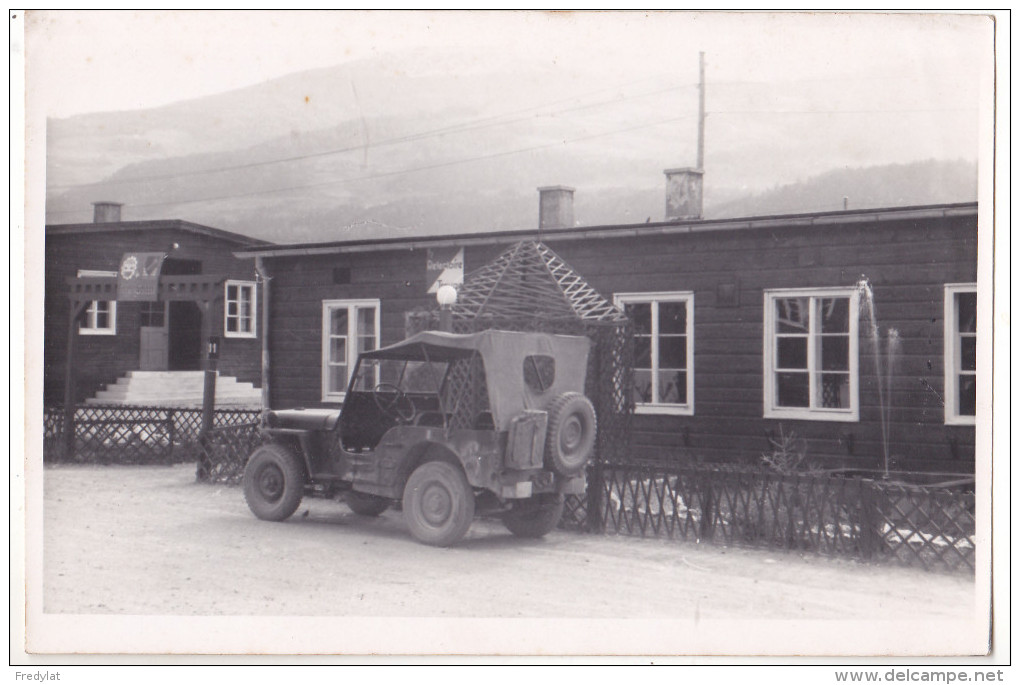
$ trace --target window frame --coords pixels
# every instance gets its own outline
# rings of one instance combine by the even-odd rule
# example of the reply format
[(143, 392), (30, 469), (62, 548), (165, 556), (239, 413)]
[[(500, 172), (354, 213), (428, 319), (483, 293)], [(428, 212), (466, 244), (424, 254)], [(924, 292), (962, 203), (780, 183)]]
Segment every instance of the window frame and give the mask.
[[(957, 295), (973, 293), (977, 297), (977, 283), (953, 283), (944, 285), (944, 373), (943, 377), (944, 411), (944, 423), (948, 425), (975, 426), (977, 407), (974, 415), (960, 415), (959, 404), (957, 378), (967, 372), (960, 370), (960, 361), (961, 347), (959, 343), (959, 308), (957, 304)], [(977, 369), (973, 373), (977, 382)], [(977, 326), (973, 337), (977, 337)]]
[[(83, 314), (83, 320), (79, 322), (78, 329), (79, 335), (100, 336), (111, 336), (116, 335), (116, 314), (117, 304), (116, 300), (92, 300)], [(105, 270), (79, 269), (76, 274), (78, 278), (101, 277), (116, 277), (118, 272)], [(109, 326), (100, 328), (96, 326), (98, 307), (100, 301), (109, 303)]]
[[(80, 335), (99, 336), (112, 336), (116, 335), (116, 318), (117, 304), (116, 300), (94, 300), (89, 303), (83, 314), (83, 319), (79, 324), (78, 331)], [(103, 302), (109, 305), (109, 310), (108, 315), (109, 321), (109, 325), (105, 327), (98, 327), (96, 322), (98, 317), (98, 306), (99, 302)]]
[[(374, 312), (375, 348), (380, 348), (380, 337), (381, 308), (379, 299), (331, 299), (322, 301), (321, 339), (320, 363), (321, 367), (321, 402), (343, 402), (350, 382), (350, 374), (353, 370), (358, 357), (357, 344), (350, 344), (351, 339), (357, 339), (357, 309), (371, 308)], [(342, 391), (330, 392), (329, 385), (330, 318), (329, 314), (332, 309), (347, 308), (347, 327), (346, 364), (349, 372)]]
[[(140, 302), (141, 308), (139, 314), (139, 325), (143, 328), (167, 328), (169, 301), (155, 301), (153, 302)], [(150, 317), (158, 312), (161, 324), (157, 326), (152, 323)], [(159, 305), (154, 307), (153, 305)]]
[(694, 361), (694, 291), (662, 291), (660, 292), (623, 292), (614, 294), (614, 304), (622, 311), (626, 304), (650, 304), (652, 313), (651, 348), (653, 399), (657, 397), (659, 349), (659, 327), (658, 306), (660, 302), (674, 303), (681, 302), (686, 306), (686, 354), (687, 364), (686, 403), (634, 402), (634, 414), (658, 414), (691, 416), (695, 414), (694, 377), (695, 368)]
[[(257, 297), (257, 282), (235, 279), (229, 279), (224, 282), (223, 331), (224, 338), (240, 338), (251, 339), (257, 337), (258, 316)], [(236, 300), (231, 300), (228, 295), (230, 286), (237, 286), (239, 297), (241, 288), (250, 288), (251, 293), (250, 308), (251, 331), (230, 331), (228, 325), (230, 318), (237, 318), (239, 326), (242, 319), (239, 311), (236, 316), (231, 317), (229, 313), (229, 306), (232, 301), (237, 301), (239, 310), (242, 301), (240, 297)]]
[[(785, 419), (842, 422), (859, 422), (860, 406), (859, 320), (860, 290), (854, 287), (822, 287), (818, 288), (777, 288), (764, 290), (763, 358), (763, 417), (769, 419)], [(817, 407), (777, 407), (776, 392), (777, 330), (775, 312), (777, 299), (810, 297), (812, 313), (816, 299), (829, 298), (848, 298), (848, 363), (850, 407), (845, 409)], [(821, 375), (820, 361), (816, 364), (816, 355), (817, 318), (812, 315), (809, 319), (807, 353), (807, 368), (809, 379), (809, 401), (814, 402), (817, 376)]]

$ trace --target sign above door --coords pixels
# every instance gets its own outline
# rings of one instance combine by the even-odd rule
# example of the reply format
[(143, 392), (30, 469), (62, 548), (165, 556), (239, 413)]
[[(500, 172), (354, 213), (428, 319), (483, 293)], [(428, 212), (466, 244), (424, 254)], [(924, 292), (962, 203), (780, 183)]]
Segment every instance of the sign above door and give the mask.
[(165, 253), (159, 252), (125, 253), (121, 260), (117, 279), (117, 301), (157, 301), (159, 279)]

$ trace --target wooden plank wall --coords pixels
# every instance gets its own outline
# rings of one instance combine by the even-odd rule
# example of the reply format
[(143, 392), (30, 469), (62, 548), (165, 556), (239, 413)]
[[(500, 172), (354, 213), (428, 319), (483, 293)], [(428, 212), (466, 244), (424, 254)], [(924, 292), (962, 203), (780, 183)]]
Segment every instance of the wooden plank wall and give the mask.
[[(889, 434), (894, 468), (960, 472), (973, 469), (974, 428), (944, 425), (941, 401), (929, 387), (943, 394), (943, 284), (976, 281), (977, 227), (973, 216), (919, 221), (861, 223), (819, 227), (784, 227), (635, 238), (575, 240), (548, 239), (548, 244), (608, 299), (621, 292), (693, 291), (695, 300), (695, 416), (636, 416), (632, 449), (641, 456), (690, 461), (738, 461), (755, 464), (770, 447), (768, 435), (792, 431), (806, 439), (809, 454), (821, 467), (881, 467), (883, 451), (875, 360), (862, 325), (860, 347), (860, 421), (853, 423), (763, 419), (763, 290), (774, 288), (853, 286), (865, 275), (872, 284), (882, 333), (893, 327), (899, 331), (903, 349), (894, 363)], [(425, 251), (406, 249), (348, 255), (275, 258), (270, 261), (273, 276), (273, 406), (320, 406), (321, 306), (324, 299), (380, 298), (383, 345), (404, 337), (404, 311), (433, 305), (425, 281)], [(480, 267), (506, 248), (506, 243), (466, 249), (466, 270)], [(728, 307), (716, 300), (719, 285), (738, 285), (738, 304)], [(334, 266), (350, 268), (351, 282), (345, 285), (332, 284)]]
[[(266, 260), (271, 280), (270, 346), (272, 353), (271, 402), (274, 407), (319, 406), (321, 397), (321, 361), (322, 306), (323, 300), (380, 299), (380, 337), (383, 345), (399, 341), (404, 337), (404, 313), (435, 301), (426, 295), (425, 270), (426, 254), (424, 250), (391, 250), (384, 252)], [(334, 269), (349, 269), (349, 283), (334, 283)]]
[[(606, 296), (629, 291), (693, 291), (695, 300), (695, 416), (636, 416), (635, 448), (646, 456), (682, 455), (690, 459), (758, 461), (769, 448), (768, 433), (792, 431), (808, 440), (808, 452), (824, 466), (879, 467), (883, 451), (875, 357), (861, 325), (860, 358), (860, 422), (763, 420), (763, 293), (764, 289), (851, 286), (865, 275), (873, 286), (879, 327), (884, 335), (891, 326), (901, 334), (902, 350), (893, 367), (889, 434), (894, 467), (956, 471), (973, 460), (973, 428), (945, 426), (941, 401), (924, 384), (943, 392), (943, 284), (976, 281), (976, 228), (973, 218), (930, 221), (770, 229), (602, 242), (550, 242), (550, 246)], [(717, 304), (718, 286), (734, 283), (739, 285), (739, 306), (730, 307)]]
[[(224, 240), (173, 228), (138, 229), (140, 230), (47, 235), (45, 250), (44, 401), (51, 404), (63, 401), (67, 336), (68, 301), (66, 279), (75, 276), (79, 269), (117, 271), (122, 254), (129, 251), (166, 251), (175, 241), (180, 247), (171, 254), (176, 258), (201, 260), (204, 274), (224, 274), (231, 278), (255, 281), (254, 259), (237, 259), (232, 253), (239, 245)], [(138, 369), (140, 336), (139, 331), (141, 303), (121, 302), (117, 308), (117, 331), (115, 336), (77, 336), (77, 352), (80, 363), (77, 387), (78, 401), (90, 396), (128, 371)], [(258, 339), (223, 338), (219, 366), (221, 373), (261, 386), (261, 345)], [(220, 301), (212, 313), (214, 334), (223, 335), (223, 309)], [(258, 330), (261, 335), (262, 324), (260, 320)]]

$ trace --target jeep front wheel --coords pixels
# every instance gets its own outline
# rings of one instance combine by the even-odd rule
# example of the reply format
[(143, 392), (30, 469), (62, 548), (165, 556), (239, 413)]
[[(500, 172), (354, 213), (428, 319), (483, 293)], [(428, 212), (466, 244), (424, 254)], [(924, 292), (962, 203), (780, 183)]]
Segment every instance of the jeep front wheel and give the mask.
[(260, 519), (274, 521), (283, 521), (292, 515), (298, 507), (302, 499), (304, 487), (304, 476), (303, 469), (296, 456), (291, 450), (281, 444), (271, 443), (258, 447), (250, 456), (243, 475), (243, 491), (249, 508)]
[(453, 545), (465, 536), (471, 524), (474, 514), (474, 494), (463, 472), (448, 462), (432, 461), (419, 466), (410, 476), (404, 490), (402, 506), (409, 530), (416, 539), (425, 544), (442, 547)]
[(348, 506), (354, 513), (363, 516), (375, 517), (381, 515), (390, 505), (390, 500), (385, 498), (355, 491), (351, 491), (347, 493), (345, 500)]
[(554, 529), (560, 521), (564, 508), (564, 496), (559, 494), (538, 495), (529, 499), (516, 501), (512, 510), (503, 515), (503, 522), (507, 529), (515, 536), (525, 538), (540, 538)]

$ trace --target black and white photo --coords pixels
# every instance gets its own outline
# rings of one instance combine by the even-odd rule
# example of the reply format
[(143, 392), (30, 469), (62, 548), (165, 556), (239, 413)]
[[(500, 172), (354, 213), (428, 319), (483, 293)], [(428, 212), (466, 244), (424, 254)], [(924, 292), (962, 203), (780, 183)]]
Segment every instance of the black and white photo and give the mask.
[(1002, 85), (995, 80), (1008, 16), (958, 12), (410, 11), (64, 11), (11, 16), (24, 59), (25, 400), (23, 648), (28, 656), (83, 654), (567, 657), (781, 657), (785, 659), (984, 657), (992, 630), (993, 558), (1008, 557), (1008, 528), (991, 536), (1007, 491), (999, 465), (1009, 452), (993, 429), (993, 320), (1002, 302), (995, 278), (1008, 203), (994, 203)]

